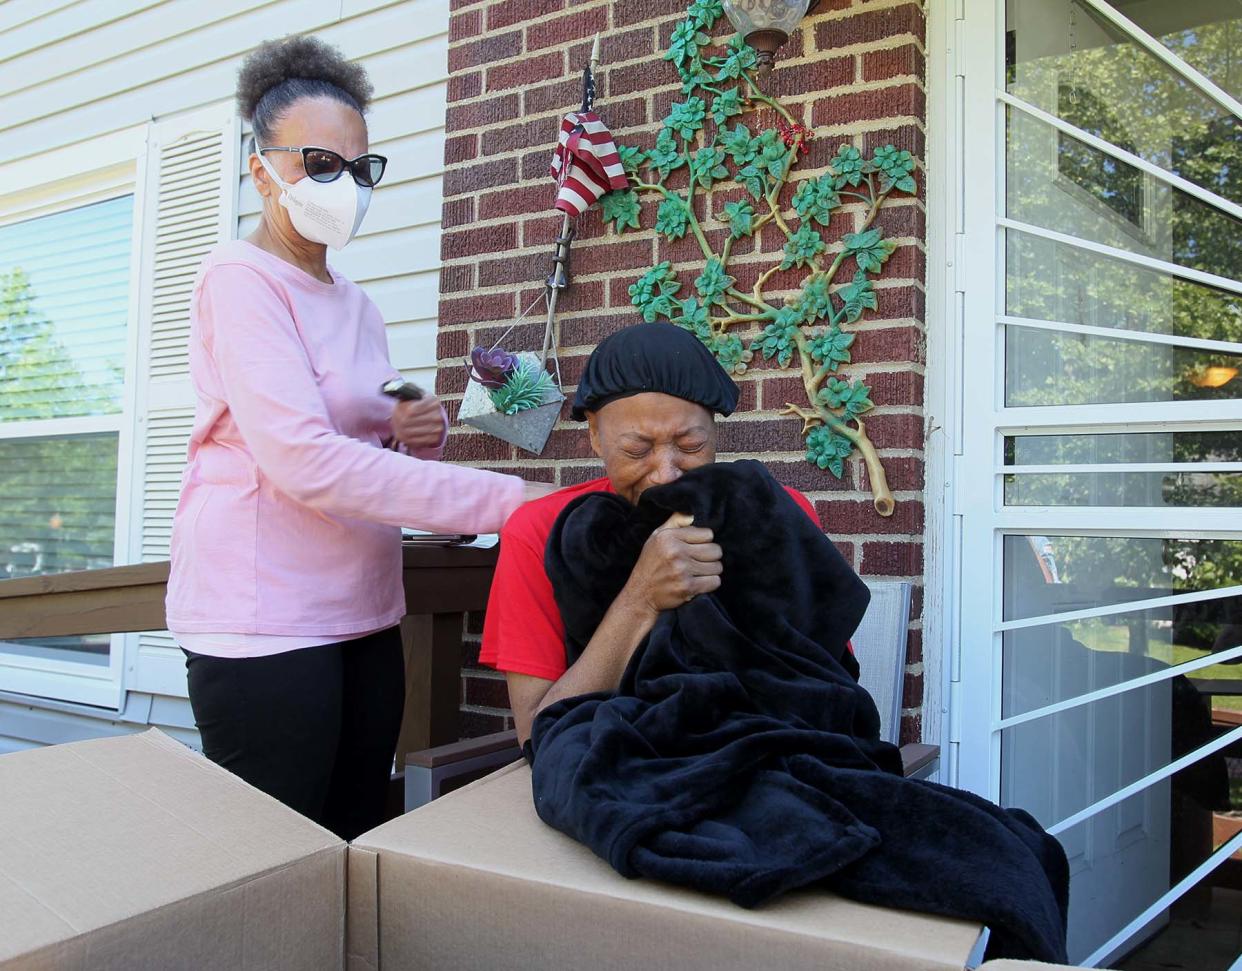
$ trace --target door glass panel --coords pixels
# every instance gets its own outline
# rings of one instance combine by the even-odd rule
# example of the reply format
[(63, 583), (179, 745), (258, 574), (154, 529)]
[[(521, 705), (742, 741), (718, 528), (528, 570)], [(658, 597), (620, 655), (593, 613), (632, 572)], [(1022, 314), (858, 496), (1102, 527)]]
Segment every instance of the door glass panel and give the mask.
[(1168, 401), (1204, 401), (1242, 398), (1242, 354), (1232, 354), (1009, 325), (1005, 329), (1005, 407), (1020, 407)]
[(1181, 508), (1190, 507), (1242, 507), (1242, 473), (1208, 472), (1127, 472), (1038, 473), (1026, 475), (1005, 475), (1004, 480), (1004, 503), (1008, 506), (1068, 506), (1155, 507)]
[[(1007, 3), (1007, 42), (1006, 87), (1009, 92), (1082, 129), (1230, 200), (1242, 200), (1242, 127), (1232, 115), (1082, 3), (1047, 0), (1024, 0)], [(1203, 12), (1205, 23), (1237, 16), (1236, 4), (1226, 2), (1183, 3), (1179, 6)], [(1236, 48), (1221, 48), (1209, 56), (1231, 77), (1237, 68), (1224, 66), (1225, 58), (1236, 58)], [(1180, 5), (1149, 3), (1117, 7), (1129, 17), (1137, 6), (1154, 8)], [(1218, 43), (1229, 41), (1226, 33)], [(1090, 172), (1089, 162), (1081, 171)]]
[(1005, 535), (1003, 542), (1004, 591), (1003, 616), (1007, 621), (1180, 594), (1242, 585), (1242, 540), (1056, 535)]
[(1198, 0), (1194, 2), (1165, 2), (1149, 0), (1118, 0), (1111, 5), (1172, 52), (1235, 98), (1242, 100), (1242, 60), (1237, 56), (1242, 47), (1242, 5), (1236, 0)]
[(1095, 253), (1014, 230), (1006, 231), (1007, 272), (1005, 301), (1007, 314), (1035, 319), (1230, 342), (1242, 344), (1242, 295), (1206, 286)]
[(1006, 438), (1004, 464), (1010, 466), (1081, 464), (1231, 462), (1242, 462), (1242, 430), (1220, 432), (1128, 432), (1096, 434), (1010, 436)]
[(1007, 216), (1051, 230), (1066, 233), (1141, 255), (1229, 278), (1242, 277), (1242, 226), (1236, 219), (1098, 149), (1092, 147), (1023, 112), (1007, 108)]
[[(1140, 915), (1242, 829), (1242, 791), (1233, 780), (1242, 772), (1242, 760), (1228, 755), (1211, 755), (1059, 834), (1071, 865), (1070, 907), (1098, 918), (1070, 922), (1069, 952), (1081, 960), (1104, 945), (1125, 925)], [(1157, 968), (1192, 968), (1198, 971), (1226, 971), (1234, 966), (1242, 933), (1242, 913), (1236, 888), (1242, 864), (1242, 852), (1237, 852), (1203, 877), (1185, 895), (1157, 915), (1134, 939), (1143, 943), (1122, 958), (1107, 959), (1105, 966), (1123, 971), (1152, 971)]]
[[(1011, 717), (1120, 684), (1133, 677), (1151, 674), (1242, 646), (1242, 597), (1235, 596), (1006, 631), (1003, 635), (1004, 666), (1007, 672), (1002, 701), (1002, 717)], [(1192, 684), (1218, 682), (1223, 694), (1214, 701), (1217, 708), (1242, 713), (1242, 656), (1194, 670), (1187, 675)]]

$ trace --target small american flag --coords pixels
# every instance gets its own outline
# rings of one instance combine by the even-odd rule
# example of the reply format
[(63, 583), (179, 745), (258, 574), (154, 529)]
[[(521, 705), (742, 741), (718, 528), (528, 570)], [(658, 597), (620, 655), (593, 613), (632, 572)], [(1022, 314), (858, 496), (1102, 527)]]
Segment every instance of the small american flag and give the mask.
[(603, 195), (610, 190), (626, 188), (628, 181), (611, 134), (594, 111), (578, 111), (567, 114), (562, 122), (557, 146), (551, 164), (551, 173), (558, 183), (555, 208), (572, 216), (581, 215)]

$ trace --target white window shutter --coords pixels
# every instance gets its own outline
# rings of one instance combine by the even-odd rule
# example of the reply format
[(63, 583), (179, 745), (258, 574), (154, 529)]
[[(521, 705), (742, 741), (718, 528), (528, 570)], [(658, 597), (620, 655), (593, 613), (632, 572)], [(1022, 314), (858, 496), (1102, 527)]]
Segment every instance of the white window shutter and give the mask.
[[(215, 246), (236, 234), (240, 126), (231, 102), (151, 124), (146, 158), (139, 347), (137, 374), (137, 430), (134, 453), (134, 524), (129, 561), (154, 562), (168, 559), (172, 519), (176, 507), (194, 413), (194, 397), (188, 365), (189, 312), (194, 280), (202, 259)], [(127, 648), (127, 689), (184, 696), (184, 663), (173, 639), (166, 631), (138, 634)]]

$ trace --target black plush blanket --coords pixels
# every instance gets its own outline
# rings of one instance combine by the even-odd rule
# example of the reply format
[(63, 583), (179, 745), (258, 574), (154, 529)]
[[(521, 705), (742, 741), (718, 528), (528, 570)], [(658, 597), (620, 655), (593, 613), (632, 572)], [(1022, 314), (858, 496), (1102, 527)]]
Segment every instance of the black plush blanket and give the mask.
[(755, 907), (791, 889), (820, 883), (854, 900), (984, 922), (993, 930), (988, 954), (1064, 962), (1068, 872), (1064, 852), (1029, 815), (944, 786), (903, 779), (898, 749), (878, 739), (879, 718), (846, 645), (868, 605), (868, 591), (830, 542), (758, 462), (703, 466), (669, 485), (647, 489), (636, 507), (608, 492), (584, 495), (564, 510), (550, 537), (545, 561), (566, 628), (568, 660), (576, 660), (629, 574), (648, 535), (674, 511), (693, 513), (696, 524), (711, 527), (725, 554), (722, 588), (663, 615), (631, 661), (618, 692), (590, 694), (555, 703), (535, 719), (530, 749), (536, 810), (545, 822), (587, 844), (625, 876), (645, 876), (728, 896), (739, 905)]

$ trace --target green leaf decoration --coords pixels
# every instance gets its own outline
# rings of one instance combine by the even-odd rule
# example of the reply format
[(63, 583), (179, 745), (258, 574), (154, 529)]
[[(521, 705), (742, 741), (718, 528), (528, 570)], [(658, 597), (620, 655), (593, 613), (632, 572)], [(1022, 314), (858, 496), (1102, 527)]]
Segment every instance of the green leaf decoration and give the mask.
[(832, 309), (832, 304), (829, 295), (827, 277), (822, 274), (815, 274), (806, 283), (795, 304), (798, 308), (802, 318), (808, 324), (828, 315)]
[(788, 365), (796, 348), (796, 342), (800, 319), (795, 309), (786, 305), (777, 311), (775, 319), (764, 327), (762, 334), (752, 343), (751, 350), (761, 353), (765, 359), (776, 358), (781, 367)]
[(688, 214), (682, 202), (676, 198), (667, 198), (659, 207), (655, 224), (655, 229), (672, 240), (680, 239), (685, 235), (688, 225)]
[(739, 123), (730, 131), (722, 132), (718, 137), (719, 144), (731, 158), (735, 165), (742, 167), (755, 159), (758, 149), (757, 143), (746, 126)]
[(736, 88), (731, 88), (715, 98), (711, 107), (711, 114), (717, 126), (722, 126), (726, 123), (728, 118), (740, 114), (743, 109), (741, 98)]
[(710, 345), (712, 338), (709, 311), (696, 297), (689, 297), (674, 302), (680, 312), (675, 316), (671, 317), (672, 322), (692, 332), (703, 342)]
[(721, 219), (729, 224), (730, 236), (734, 239), (752, 235), (755, 212), (752, 205), (744, 199), (734, 202), (726, 203)]
[(682, 21), (674, 28), (669, 47), (662, 59), (672, 62), (679, 70), (686, 61), (698, 58), (698, 48), (710, 41), (710, 37), (699, 30), (700, 25), (691, 18)]
[(860, 268), (856, 272), (852, 282), (841, 287), (836, 293), (837, 297), (842, 301), (846, 323), (854, 323), (859, 319), (865, 309), (877, 310), (877, 299), (872, 282)]
[(669, 116), (665, 120), (665, 125), (686, 140), (693, 139), (695, 132), (703, 127), (706, 116), (706, 104), (702, 98), (694, 96), (689, 98), (684, 102), (673, 102)]
[(864, 272), (877, 273), (897, 246), (891, 241), (882, 239), (882, 231), (878, 226), (860, 233), (844, 235), (843, 241), (846, 252), (854, 255), (860, 270)]
[(851, 358), (849, 349), (855, 340), (855, 335), (842, 332), (835, 324), (829, 330), (812, 338), (809, 344), (812, 359), (821, 365), (819, 372), (836, 371), (841, 365), (849, 362)]
[(727, 274), (721, 261), (714, 257), (708, 260), (701, 275), (695, 280), (695, 287), (706, 304), (724, 304), (724, 293), (734, 283), (734, 278)]
[(830, 163), (834, 177), (833, 182), (835, 187), (839, 189), (845, 185), (858, 186), (862, 180), (865, 169), (865, 163), (859, 150), (852, 145), (842, 144), (839, 149), (837, 154)]
[(713, 77), (706, 69), (700, 57), (696, 55), (680, 70), (683, 80), (681, 93), (689, 95), (698, 87), (712, 83)]
[(755, 50), (741, 40), (740, 35), (734, 35), (728, 46), (729, 52), (716, 76), (717, 81), (740, 79), (745, 71), (754, 68), (757, 62), (757, 56)]
[(497, 412), (506, 415), (510, 415), (542, 405), (553, 389), (553, 384), (550, 374), (537, 363), (531, 362), (514, 369), (501, 387), (491, 390), (489, 395)]
[(659, 174), (665, 177), (673, 170), (685, 164), (686, 157), (679, 149), (674, 134), (667, 128), (663, 128), (658, 136), (654, 148), (647, 153), (649, 162)]
[(736, 181), (744, 187), (756, 201), (763, 198), (766, 186), (765, 178), (762, 172), (754, 163), (742, 167), (737, 173)]
[(840, 198), (831, 178), (827, 177), (819, 178), (800, 182), (792, 200), (793, 206), (803, 220), (812, 220), (822, 226), (829, 225), (832, 211), (840, 205)]
[(784, 257), (780, 265), (782, 269), (806, 265), (816, 256), (825, 249), (825, 243), (819, 234), (810, 223), (803, 223), (784, 246)]
[(647, 151), (635, 146), (621, 145), (618, 149), (618, 154), (623, 167), (627, 173), (636, 174), (647, 159)]
[(722, 0), (694, 0), (688, 9), (688, 17), (698, 28), (709, 29), (714, 26), (716, 22), (723, 13), (723, 7)]
[(830, 408), (842, 410), (847, 417), (855, 417), (874, 407), (869, 397), (870, 389), (865, 385), (852, 383), (846, 380), (834, 377), (830, 377), (818, 396), (822, 402)]
[(877, 149), (874, 156), (874, 166), (882, 173), (881, 191), (888, 191), (894, 188), (900, 191), (912, 193), (916, 191), (916, 182), (912, 174), (915, 164), (912, 155), (906, 150), (898, 150), (890, 144)]
[(724, 149), (714, 146), (706, 146), (696, 151), (691, 162), (691, 176), (692, 182), (702, 186), (705, 190), (711, 190), (714, 181), (728, 177), (728, 171), (724, 164), (725, 153)]
[(671, 262), (664, 261), (651, 268), (629, 287), (628, 291), (632, 304), (639, 309), (645, 322), (653, 322), (660, 316), (669, 316), (677, 311), (675, 295), (681, 288), (681, 283), (671, 268)]
[(824, 426), (818, 426), (809, 432), (806, 439), (806, 460), (821, 469), (829, 471), (838, 478), (842, 477), (844, 470), (844, 461), (851, 453), (853, 446), (849, 439)]
[(733, 373), (744, 373), (751, 356), (737, 335), (729, 333), (722, 335), (717, 335), (711, 341), (709, 348), (726, 371)]
[(789, 148), (784, 143), (779, 133), (773, 129), (765, 129), (758, 137), (757, 152), (754, 164), (761, 169), (765, 170), (775, 179), (779, 179), (784, 175), (789, 152)]
[(615, 190), (605, 194), (601, 199), (601, 209), (604, 220), (613, 222), (615, 231), (619, 233), (628, 227), (640, 228), (639, 217), (641, 210), (641, 205), (637, 194), (631, 190)]

